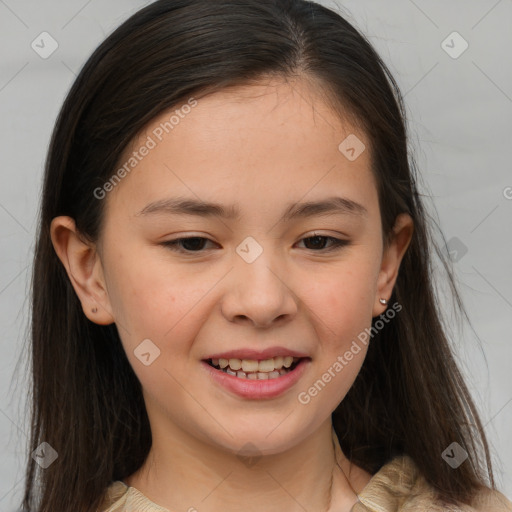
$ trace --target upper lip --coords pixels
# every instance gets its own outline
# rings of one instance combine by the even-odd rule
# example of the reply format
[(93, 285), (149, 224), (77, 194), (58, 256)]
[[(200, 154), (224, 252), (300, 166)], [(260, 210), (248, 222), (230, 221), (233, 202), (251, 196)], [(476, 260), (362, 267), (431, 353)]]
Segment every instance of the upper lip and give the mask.
[(225, 352), (212, 354), (205, 359), (233, 359), (262, 360), (270, 359), (272, 358), (282, 356), (282, 357), (289, 356), (300, 358), (310, 357), (305, 353), (279, 346), (271, 347), (264, 350), (248, 349), (236, 349)]

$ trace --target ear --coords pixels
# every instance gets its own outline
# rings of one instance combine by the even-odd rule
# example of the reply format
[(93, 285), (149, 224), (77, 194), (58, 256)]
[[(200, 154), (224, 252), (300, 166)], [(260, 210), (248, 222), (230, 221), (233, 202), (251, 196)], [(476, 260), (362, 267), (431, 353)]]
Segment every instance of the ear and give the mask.
[(393, 230), (392, 236), (388, 244), (384, 247), (381, 265), (377, 281), (377, 287), (375, 301), (372, 316), (377, 316), (381, 314), (386, 310), (387, 306), (380, 303), (379, 299), (383, 298), (388, 300), (392, 293), (398, 274), (401, 261), (411, 241), (414, 229), (414, 225), (412, 219), (408, 214), (403, 213), (397, 216)]
[(52, 220), (50, 230), (52, 243), (59, 258), (65, 268), (71, 283), (82, 305), (83, 310), (88, 319), (97, 324), (108, 325), (114, 322), (109, 299), (105, 283), (101, 260), (94, 244), (85, 241), (76, 228), (74, 220), (70, 217), (60, 216)]

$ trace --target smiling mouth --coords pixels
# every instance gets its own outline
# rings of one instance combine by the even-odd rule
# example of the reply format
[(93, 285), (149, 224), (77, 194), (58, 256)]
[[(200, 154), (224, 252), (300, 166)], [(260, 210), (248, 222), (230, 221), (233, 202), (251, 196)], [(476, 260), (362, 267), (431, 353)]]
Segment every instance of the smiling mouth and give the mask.
[(292, 372), (302, 359), (310, 359), (308, 358), (300, 358), (289, 356), (277, 357), (265, 360), (215, 359), (207, 359), (208, 364), (217, 370), (238, 378), (253, 380), (266, 380), (275, 379)]

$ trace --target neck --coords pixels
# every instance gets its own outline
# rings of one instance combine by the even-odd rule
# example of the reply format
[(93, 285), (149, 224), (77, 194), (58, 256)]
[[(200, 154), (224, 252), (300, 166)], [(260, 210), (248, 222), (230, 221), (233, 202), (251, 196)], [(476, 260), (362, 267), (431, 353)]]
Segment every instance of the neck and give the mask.
[(209, 512), (219, 511), (230, 512), (243, 508), (248, 511), (264, 510), (270, 512), (286, 510), (291, 512), (309, 510), (332, 512), (350, 511), (357, 499), (358, 485), (354, 489), (345, 475), (350, 468), (340, 449), (336, 461), (336, 451), (332, 436), (332, 426), (329, 418), (319, 429), (296, 446), (279, 454), (246, 456), (231, 453), (201, 441), (175, 426), (166, 425), (165, 432), (152, 428), (153, 443), (145, 464), (124, 482), (137, 489), (152, 501), (174, 512), (178, 510)]

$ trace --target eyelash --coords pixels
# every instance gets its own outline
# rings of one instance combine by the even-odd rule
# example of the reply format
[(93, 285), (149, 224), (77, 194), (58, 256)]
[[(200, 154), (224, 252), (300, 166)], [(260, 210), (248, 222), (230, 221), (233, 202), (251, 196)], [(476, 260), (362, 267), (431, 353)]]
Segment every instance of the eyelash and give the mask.
[[(312, 236), (301, 239), (301, 241), (305, 240), (309, 240), (315, 238), (319, 238), (329, 240), (333, 243), (330, 248), (317, 250), (308, 249), (314, 252), (322, 252), (326, 253), (338, 250), (350, 244), (350, 242), (346, 240), (336, 238), (331, 236), (321, 235), (312, 235)], [(167, 248), (178, 253), (189, 254), (199, 253), (203, 252), (202, 250), (196, 251), (192, 251), (184, 249), (178, 246), (180, 243), (187, 240), (202, 240), (211, 241), (210, 239), (203, 237), (186, 237), (184, 238), (179, 238), (174, 240), (163, 242), (162, 245)]]

